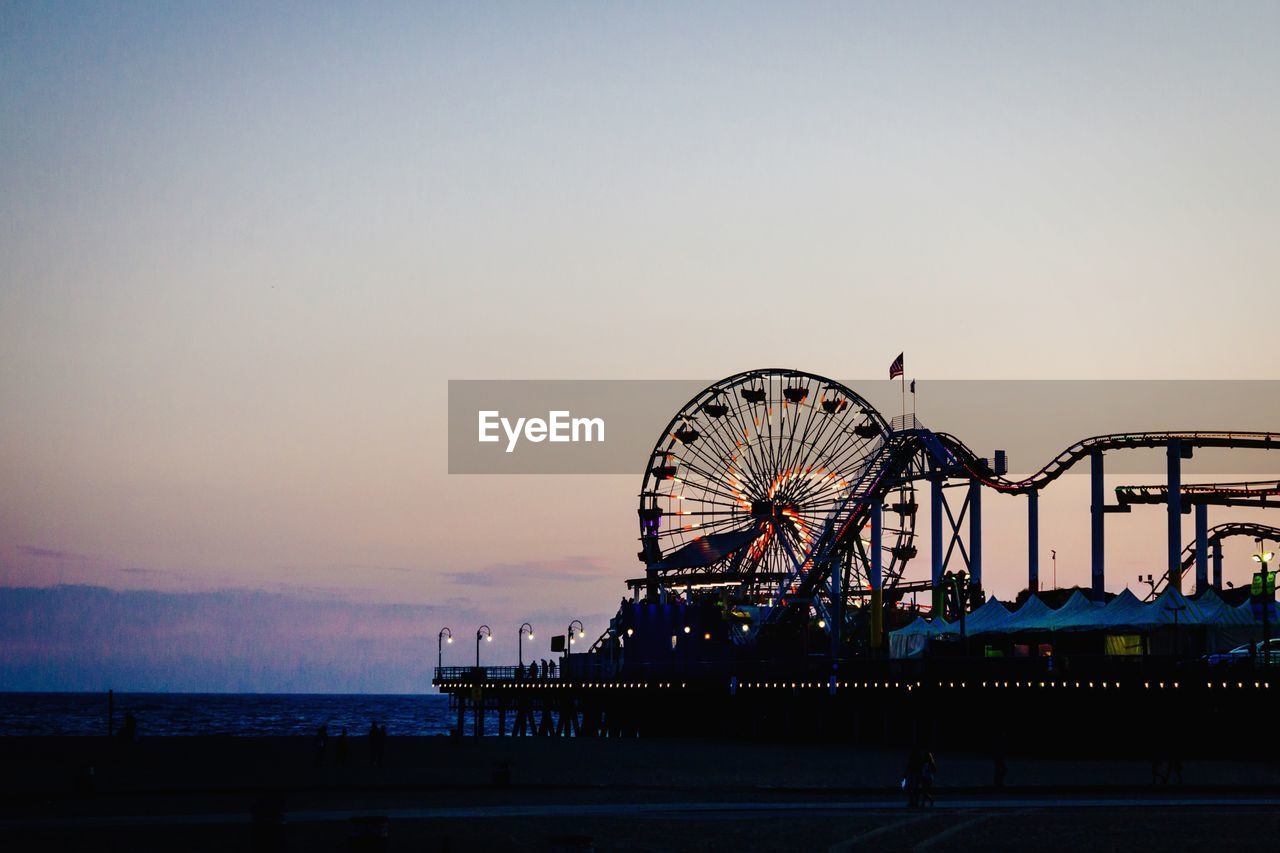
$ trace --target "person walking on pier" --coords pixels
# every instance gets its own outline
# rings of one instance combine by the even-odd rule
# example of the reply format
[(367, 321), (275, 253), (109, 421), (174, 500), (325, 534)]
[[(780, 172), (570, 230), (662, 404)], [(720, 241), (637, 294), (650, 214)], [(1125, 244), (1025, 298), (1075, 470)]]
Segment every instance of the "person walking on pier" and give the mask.
[(933, 786), (937, 771), (937, 765), (932, 752), (925, 751), (920, 774), (920, 806), (933, 806), (935, 802), (932, 792)]
[(920, 804), (920, 793), (921, 779), (924, 762), (924, 755), (919, 748), (913, 746), (909, 754), (904, 772), (902, 785), (907, 794), (908, 800), (907, 804), (908, 808), (917, 808)]

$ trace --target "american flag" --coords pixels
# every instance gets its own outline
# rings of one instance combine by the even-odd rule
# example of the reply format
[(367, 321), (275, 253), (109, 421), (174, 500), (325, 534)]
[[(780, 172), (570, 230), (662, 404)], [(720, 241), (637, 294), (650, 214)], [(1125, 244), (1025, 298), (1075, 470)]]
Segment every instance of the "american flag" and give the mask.
[(902, 377), (904, 372), (904, 354), (900, 353), (892, 363), (889, 369), (889, 378), (892, 379)]

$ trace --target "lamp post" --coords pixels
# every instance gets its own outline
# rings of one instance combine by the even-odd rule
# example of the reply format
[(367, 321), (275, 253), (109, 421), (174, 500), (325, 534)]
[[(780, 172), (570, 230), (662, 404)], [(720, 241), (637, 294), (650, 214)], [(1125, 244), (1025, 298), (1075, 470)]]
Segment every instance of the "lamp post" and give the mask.
[[(571, 646), (574, 641), (574, 626), (576, 625), (579, 638), (585, 638), (585, 630), (583, 624), (580, 620), (575, 619), (569, 623), (566, 634), (565, 649), (565, 662), (567, 662)], [(564, 678), (563, 667), (563, 662), (562, 667), (561, 677)]]
[(523, 669), (522, 641), (526, 634), (531, 640), (534, 638), (533, 629), (530, 623), (526, 622), (520, 625), (518, 643), (518, 660), (520, 668)]
[(492, 642), (492, 632), (488, 625), (483, 625), (476, 631), (476, 668), (479, 669), (480, 665), (480, 644), (482, 638), (489, 642)]
[(453, 641), (452, 633), (448, 627), (443, 627), (438, 634), (438, 656), (437, 675), (442, 669), (442, 649), (445, 641), (451, 644)]
[(1263, 540), (1256, 540), (1260, 551), (1252, 556), (1252, 560), (1260, 564), (1261, 570), (1255, 577), (1256, 595), (1261, 601), (1263, 615), (1262, 666), (1269, 666), (1270, 651), (1269, 646), (1269, 613), (1274, 597), (1274, 582), (1269, 571), (1269, 563), (1273, 558), (1273, 552), (1262, 550)]

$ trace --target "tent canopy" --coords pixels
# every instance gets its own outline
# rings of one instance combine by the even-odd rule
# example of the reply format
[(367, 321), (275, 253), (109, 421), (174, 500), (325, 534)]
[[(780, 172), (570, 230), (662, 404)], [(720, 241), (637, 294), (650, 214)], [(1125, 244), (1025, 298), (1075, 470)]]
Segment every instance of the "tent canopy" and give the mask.
[[(1030, 596), (1017, 610), (1010, 612), (1004, 604), (993, 597), (965, 617), (965, 632), (969, 635), (1077, 631), (1103, 631), (1118, 633), (1149, 631), (1168, 626), (1217, 628), (1224, 627), (1251, 627), (1260, 624), (1248, 601), (1239, 607), (1227, 606), (1216, 592), (1210, 589), (1192, 600), (1169, 586), (1154, 601), (1142, 602), (1128, 588), (1105, 604), (1093, 601), (1078, 589), (1060, 608), (1052, 609), (1038, 596)], [(915, 621), (890, 635), (931, 637), (959, 634), (959, 623), (917, 617)], [(1269, 618), (1276, 622), (1276, 607), (1273, 603)]]

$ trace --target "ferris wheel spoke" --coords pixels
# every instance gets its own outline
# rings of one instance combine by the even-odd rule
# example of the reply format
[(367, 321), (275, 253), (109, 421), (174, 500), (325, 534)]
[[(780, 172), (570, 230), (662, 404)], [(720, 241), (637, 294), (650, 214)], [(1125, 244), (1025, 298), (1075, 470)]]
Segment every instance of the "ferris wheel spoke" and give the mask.
[(717, 419), (717, 427), (713, 434), (717, 442), (733, 461), (737, 470), (743, 472), (743, 479), (749, 482), (755, 488), (760, 488), (763, 483), (757, 482), (761, 466), (756, 458), (756, 451), (746, 433), (746, 427), (742, 427), (743, 437), (740, 441), (733, 431), (733, 423), (741, 423), (739, 408), (735, 402), (731, 410), (735, 418), (731, 422), (727, 416)]

